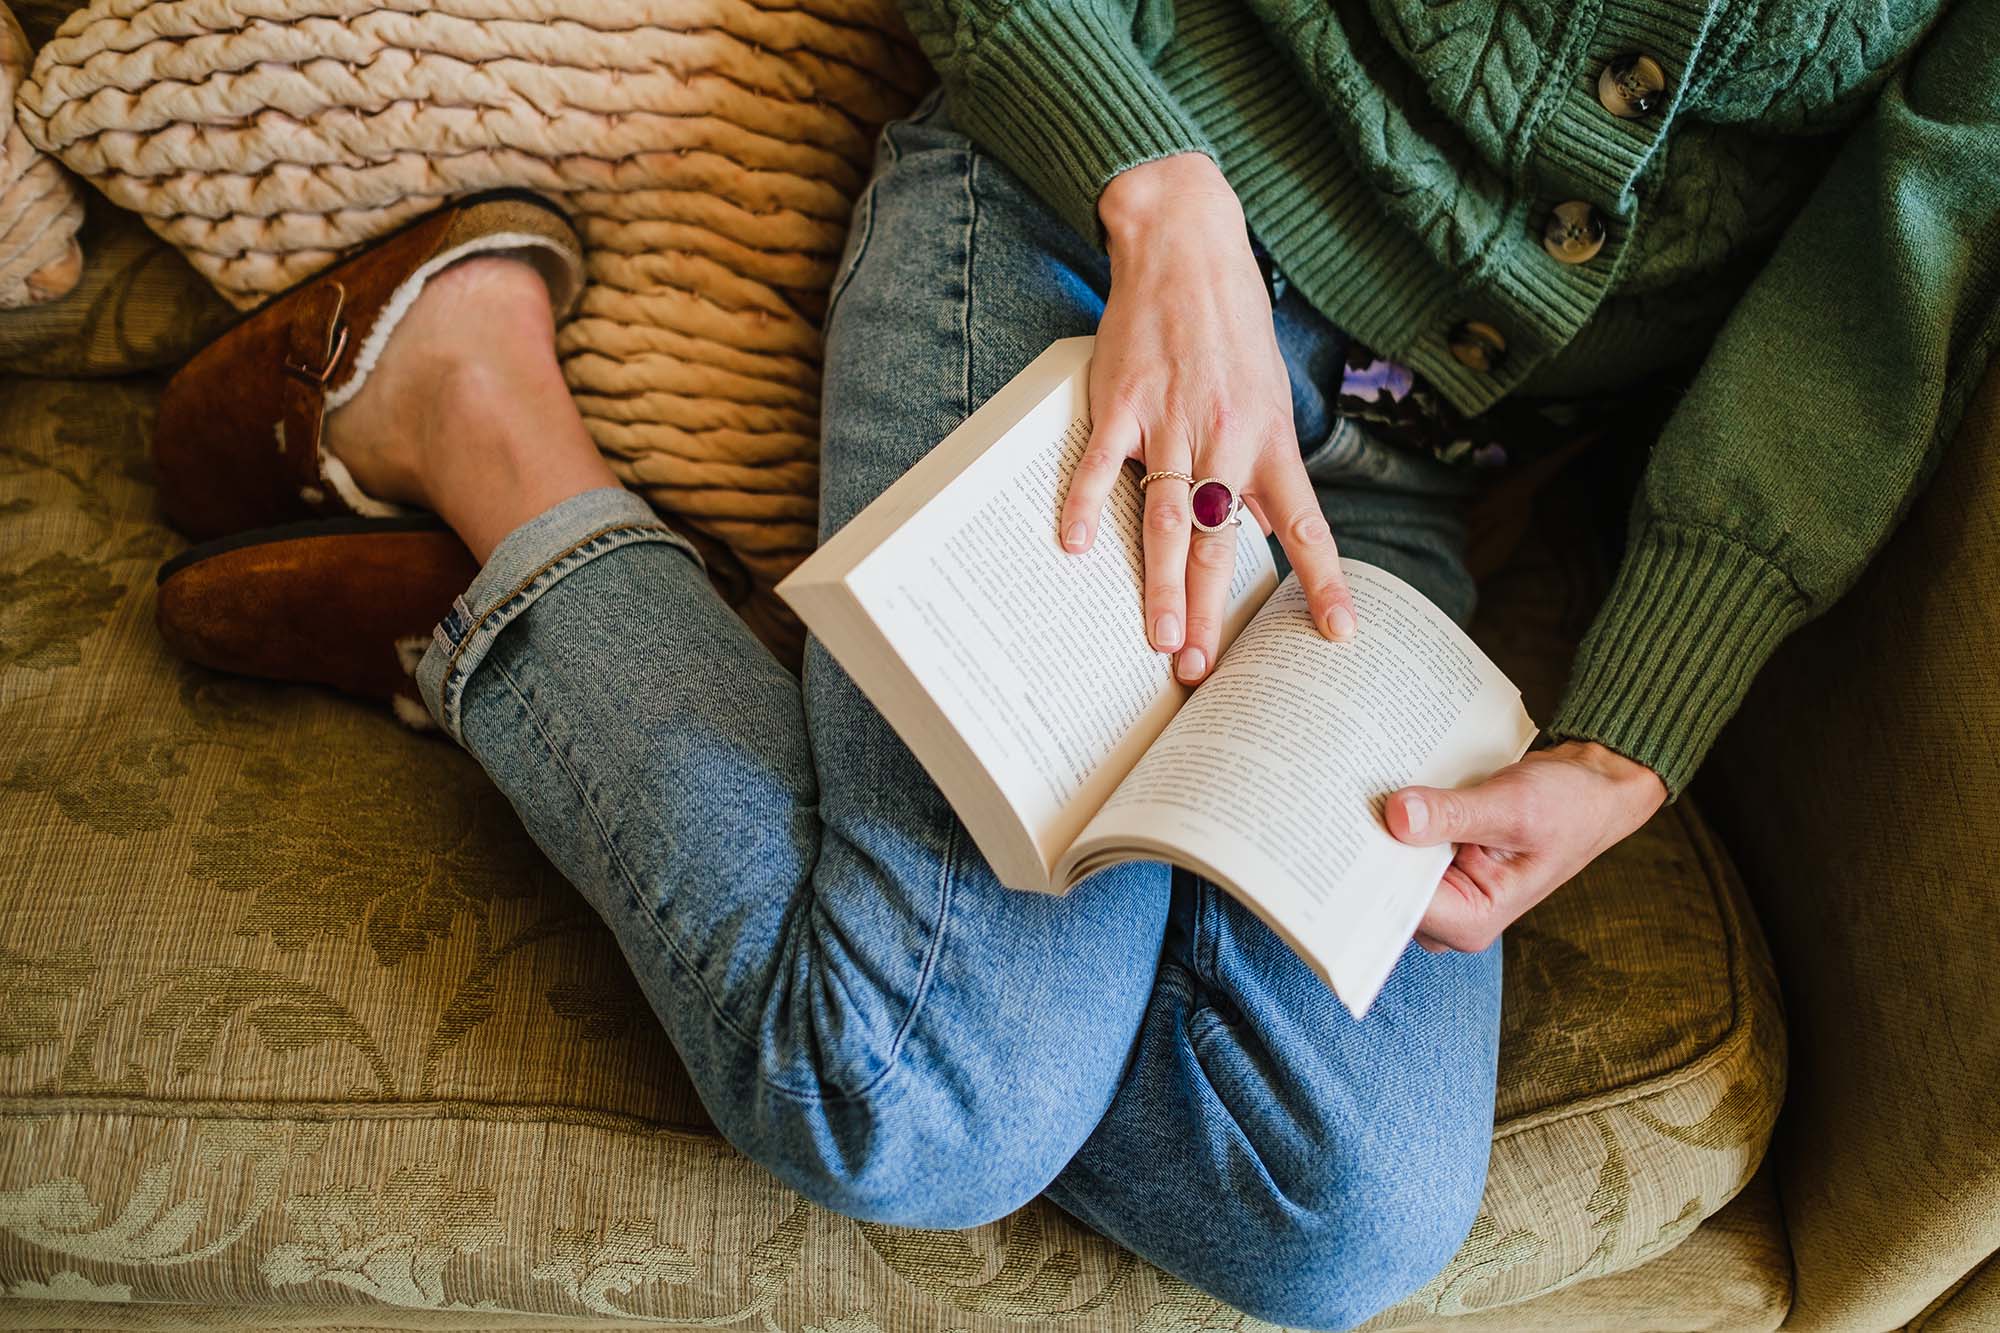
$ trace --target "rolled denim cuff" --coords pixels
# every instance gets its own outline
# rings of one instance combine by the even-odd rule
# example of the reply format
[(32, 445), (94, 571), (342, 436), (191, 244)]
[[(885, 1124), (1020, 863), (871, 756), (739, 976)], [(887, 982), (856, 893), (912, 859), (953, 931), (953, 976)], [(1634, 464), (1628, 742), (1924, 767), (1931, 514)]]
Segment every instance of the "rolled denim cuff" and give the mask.
[(414, 675), (424, 702), (440, 727), (461, 745), (460, 706), (466, 685), (501, 631), (566, 574), (611, 551), (636, 542), (661, 542), (682, 549), (699, 568), (705, 568), (697, 549), (663, 523), (645, 502), (627, 490), (613, 487), (581, 492), (515, 529), (497, 547), (435, 631)]

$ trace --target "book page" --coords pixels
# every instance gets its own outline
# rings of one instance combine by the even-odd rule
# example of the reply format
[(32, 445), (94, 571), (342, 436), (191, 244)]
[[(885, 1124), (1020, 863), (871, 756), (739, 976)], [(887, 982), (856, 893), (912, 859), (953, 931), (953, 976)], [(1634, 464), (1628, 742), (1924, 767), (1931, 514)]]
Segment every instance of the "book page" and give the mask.
[(1385, 797), (1404, 785), (1460, 786), (1516, 761), (1536, 733), (1516, 690), (1462, 631), (1407, 583), (1363, 561), (1343, 560), (1361, 627), (1353, 641), (1333, 644), (1316, 634), (1295, 576), (1281, 585), (1078, 839), (1069, 873), (1083, 873), (1140, 848), (1199, 870), (1254, 908), (1331, 986), (1357, 1017), (1368, 1007), (1417, 925), (1451, 856), (1451, 847), (1411, 848), (1394, 840), (1383, 821)]
[[(1144, 633), (1141, 537), (1142, 499), (1137, 477), (1127, 469), (1106, 502), (1093, 548), (1080, 556), (1062, 550), (1056, 533), (1067, 482), (1089, 439), (1087, 364), (858, 564), (847, 583), (923, 691), (983, 766), (1014, 816), (1032, 835), (1045, 874), (1190, 693), (1172, 677), (1170, 656), (1153, 650)], [(1262, 532), (1246, 521), (1240, 535), (1223, 641), (1226, 645), (1277, 582)], [(967, 812), (944, 778), (934, 773), (963, 817)], [(966, 819), (977, 840), (981, 824)]]

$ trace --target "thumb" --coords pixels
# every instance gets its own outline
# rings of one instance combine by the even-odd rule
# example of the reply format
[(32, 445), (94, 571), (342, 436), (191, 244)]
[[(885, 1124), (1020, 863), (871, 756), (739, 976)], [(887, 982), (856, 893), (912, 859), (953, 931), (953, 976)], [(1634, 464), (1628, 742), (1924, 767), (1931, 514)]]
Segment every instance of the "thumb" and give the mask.
[(1411, 786), (1393, 793), (1385, 804), (1388, 829), (1399, 841), (1416, 846), (1431, 846), (1446, 843), (1468, 843), (1511, 848), (1517, 846), (1522, 822), (1513, 794), (1490, 782), (1459, 790)]

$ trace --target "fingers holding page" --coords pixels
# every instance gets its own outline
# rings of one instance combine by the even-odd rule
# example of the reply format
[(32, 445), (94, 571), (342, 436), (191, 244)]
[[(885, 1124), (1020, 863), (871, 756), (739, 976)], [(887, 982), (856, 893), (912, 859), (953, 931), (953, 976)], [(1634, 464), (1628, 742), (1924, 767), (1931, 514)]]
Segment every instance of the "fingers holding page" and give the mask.
[(1652, 817), (1667, 797), (1666, 787), (1652, 769), (1593, 742), (1571, 740), (1530, 754), (1479, 783), (1459, 790), (1409, 786), (1390, 795), (1384, 812), (1391, 835), (1412, 846), (1453, 844), (1453, 856), (1417, 934), (1424, 946), (1475, 952), (1486, 948), (1515, 920)]

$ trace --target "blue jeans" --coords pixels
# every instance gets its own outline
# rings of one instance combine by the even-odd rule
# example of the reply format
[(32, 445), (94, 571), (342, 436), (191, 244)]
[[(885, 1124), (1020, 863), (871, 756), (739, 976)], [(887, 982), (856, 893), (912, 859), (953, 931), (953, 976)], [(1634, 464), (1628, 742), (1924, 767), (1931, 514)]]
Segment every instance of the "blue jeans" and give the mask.
[[(1478, 956), (1407, 952), (1366, 1020), (1359, 1023), (1266, 927), (1209, 884), (1154, 863), (1113, 866), (1060, 899), (1003, 889), (908, 749), (818, 644), (809, 644), (801, 683), (776, 662), (710, 588), (691, 549), (625, 491), (578, 495), (509, 535), (438, 630), (418, 677), (431, 711), (505, 792), (539, 845), (610, 925), (716, 1124), (735, 1145), (807, 1198), (854, 1217), (938, 1229), (999, 1219), (1044, 1192), (1080, 1220), (1234, 1307), (1277, 1323), (1345, 1328), (1411, 1292), (1449, 1260), (1481, 1200), (1491, 1135), (1501, 976), (1498, 947)], [(931, 106), (886, 131), (837, 281), (826, 332), (821, 535), (846, 522), (1052, 340), (1094, 329), (1108, 281), (1106, 262)], [(1454, 502), (1471, 481), (1434, 460), (1377, 443), (1329, 415), (1342, 341), (1312, 310), (1288, 295), (1275, 312), (1311, 473), (1344, 551), (1392, 568), (1461, 617), (1471, 609)]]

